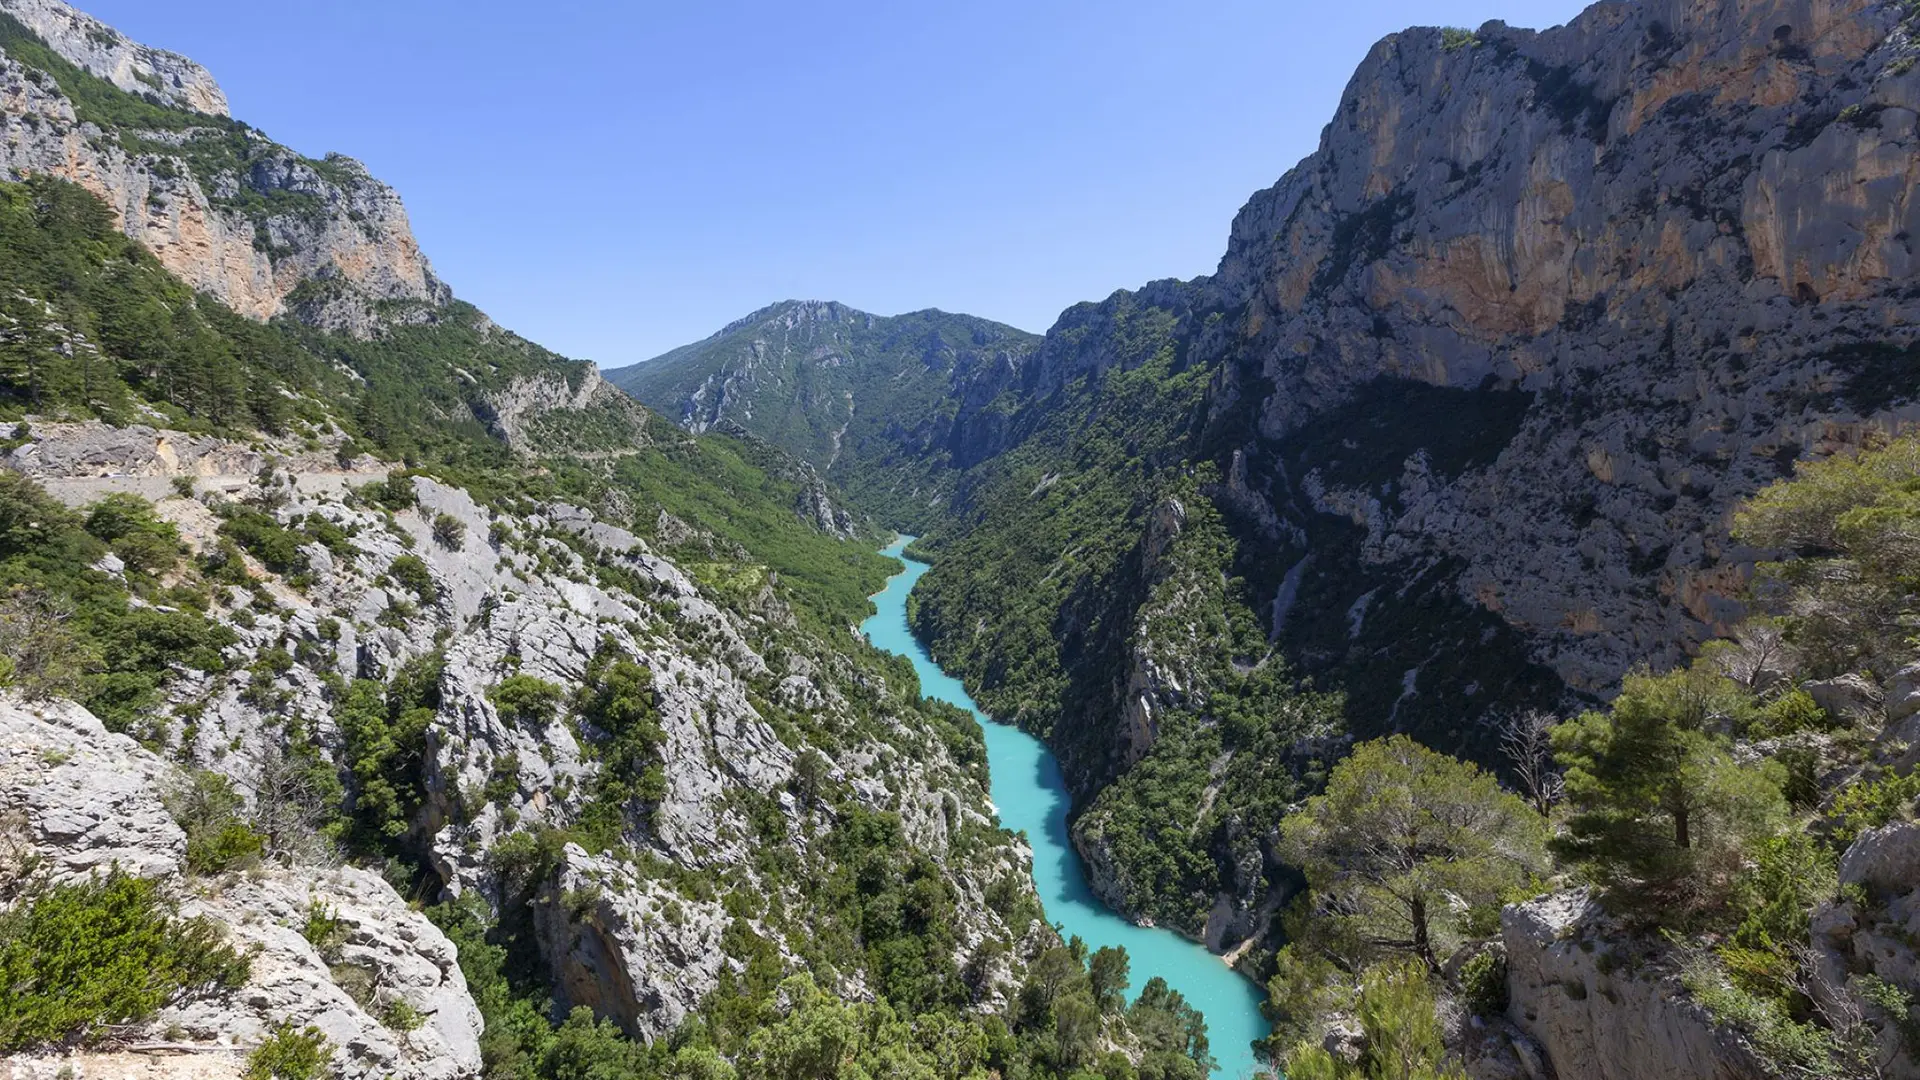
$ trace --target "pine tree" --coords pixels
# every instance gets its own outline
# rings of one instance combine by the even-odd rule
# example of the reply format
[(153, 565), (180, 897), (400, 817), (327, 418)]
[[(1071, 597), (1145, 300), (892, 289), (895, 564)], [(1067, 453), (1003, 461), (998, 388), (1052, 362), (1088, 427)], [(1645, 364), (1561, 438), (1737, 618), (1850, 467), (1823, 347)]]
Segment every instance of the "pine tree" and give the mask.
[(1403, 736), (1361, 744), (1331, 772), (1326, 791), (1282, 824), (1281, 857), (1304, 870), (1329, 930), (1354, 941), (1360, 950), (1408, 952), (1433, 969), (1438, 967), (1438, 936), (1462, 921), (1459, 900), (1469, 907), (1495, 905), (1546, 865), (1544, 821), (1523, 800), (1501, 789), (1495, 779), (1472, 765), (1428, 749)]

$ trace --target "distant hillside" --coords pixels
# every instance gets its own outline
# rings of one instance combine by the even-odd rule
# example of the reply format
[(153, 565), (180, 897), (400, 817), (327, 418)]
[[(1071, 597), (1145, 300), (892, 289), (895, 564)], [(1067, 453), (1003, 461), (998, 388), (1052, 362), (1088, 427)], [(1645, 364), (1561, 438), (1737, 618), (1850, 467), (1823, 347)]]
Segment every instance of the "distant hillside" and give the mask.
[(646, 363), (607, 373), (608, 380), (698, 433), (731, 423), (808, 461), (842, 486), (856, 503), (888, 524), (908, 530), (923, 527), (951, 489), (953, 470), (975, 464), (980, 433), (956, 418), (980, 412), (1039, 343), (1039, 337), (989, 320), (931, 310), (890, 317), (875, 316), (832, 302), (786, 301), (740, 319), (704, 341), (682, 347)]

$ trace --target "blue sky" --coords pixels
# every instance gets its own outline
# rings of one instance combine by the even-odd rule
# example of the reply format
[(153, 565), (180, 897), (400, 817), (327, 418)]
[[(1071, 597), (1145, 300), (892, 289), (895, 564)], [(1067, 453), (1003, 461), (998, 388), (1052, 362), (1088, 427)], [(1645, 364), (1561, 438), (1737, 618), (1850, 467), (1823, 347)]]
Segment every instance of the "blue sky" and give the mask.
[(1064, 306), (1158, 278), (1211, 272), (1236, 209), (1312, 149), (1354, 67), (1375, 39), (1411, 24), (1550, 26), (1570, 19), (1583, 5), (1569, 0), (1381, 0), (1358, 3), (979, 0), (969, 3), (885, 1), (512, 4), (473, 0), (78, 0), (80, 6), (138, 39), (193, 56), (219, 78), (240, 117), (304, 153), (348, 152), (401, 191), (425, 250), (458, 294), (546, 346), (612, 367), (649, 358), (780, 298), (835, 299), (882, 315), (937, 306), (1044, 331)]

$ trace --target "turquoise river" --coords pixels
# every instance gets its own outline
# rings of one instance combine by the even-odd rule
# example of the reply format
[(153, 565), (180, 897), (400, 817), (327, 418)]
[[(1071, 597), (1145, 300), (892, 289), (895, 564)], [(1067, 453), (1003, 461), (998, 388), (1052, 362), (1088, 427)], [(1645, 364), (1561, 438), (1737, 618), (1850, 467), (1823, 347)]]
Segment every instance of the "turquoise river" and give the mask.
[(918, 675), (924, 695), (966, 708), (979, 720), (984, 731), (990, 770), (990, 794), (1004, 828), (1026, 832), (1034, 851), (1033, 877), (1048, 918), (1068, 935), (1078, 935), (1092, 948), (1122, 945), (1130, 956), (1134, 992), (1157, 974), (1205, 1013), (1212, 1054), (1219, 1064), (1215, 1077), (1238, 1080), (1257, 1075), (1251, 1043), (1269, 1032), (1260, 1011), (1261, 995), (1254, 983), (1231, 970), (1220, 957), (1169, 930), (1134, 926), (1101, 904), (1089, 890), (1081, 858), (1070, 843), (1067, 822), (1069, 799), (1055, 757), (1037, 738), (982, 714), (959, 681), (940, 670), (910, 631), (905, 614), (908, 594), (928, 566), (900, 554), (912, 537), (901, 537), (884, 551), (907, 565), (874, 600), (879, 611), (860, 627), (873, 646), (909, 658)]

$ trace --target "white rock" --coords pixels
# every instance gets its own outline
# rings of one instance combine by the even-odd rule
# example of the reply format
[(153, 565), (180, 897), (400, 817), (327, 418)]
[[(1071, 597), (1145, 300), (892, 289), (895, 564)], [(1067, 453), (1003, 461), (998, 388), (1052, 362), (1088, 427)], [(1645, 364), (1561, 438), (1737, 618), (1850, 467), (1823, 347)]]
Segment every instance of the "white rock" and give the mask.
[(1502, 914), (1502, 935), (1509, 963), (1509, 1019), (1539, 1042), (1558, 1077), (1594, 1080), (1762, 1080), (1772, 1075), (1734, 1034), (1716, 1026), (1702, 1008), (1687, 998), (1673, 973), (1662, 971), (1644, 951), (1648, 946), (1628, 939), (1613, 927), (1590, 894), (1576, 890), (1505, 908)]

